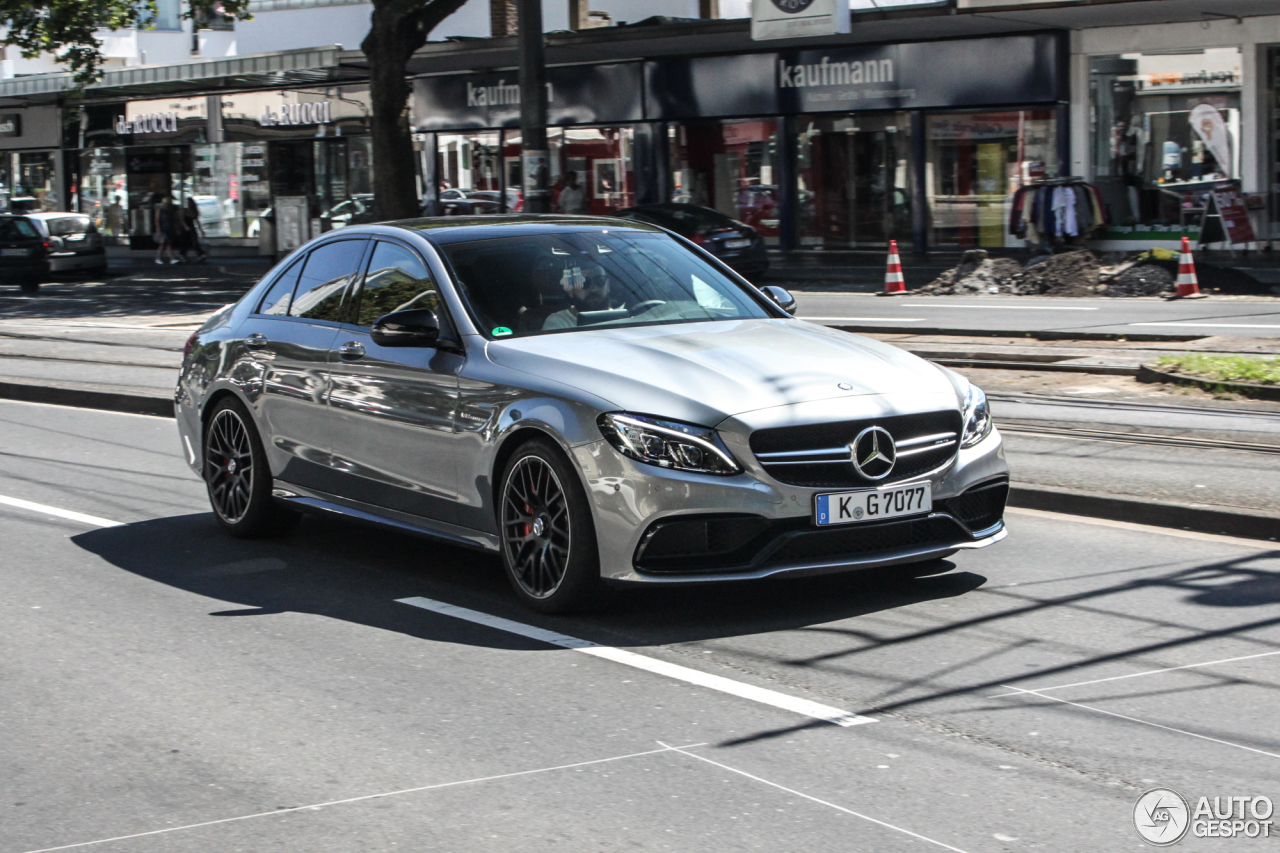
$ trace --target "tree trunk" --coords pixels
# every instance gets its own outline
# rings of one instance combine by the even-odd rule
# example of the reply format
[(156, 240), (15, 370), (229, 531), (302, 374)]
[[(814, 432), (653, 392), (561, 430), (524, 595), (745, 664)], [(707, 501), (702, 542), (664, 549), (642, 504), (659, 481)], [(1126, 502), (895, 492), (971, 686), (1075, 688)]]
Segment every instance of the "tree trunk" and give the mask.
[(406, 21), (386, 9), (375, 8), (371, 29), (362, 47), (370, 62), (370, 83), (374, 202), (375, 217), (379, 220), (411, 218), (421, 214), (416, 189), (416, 165), (409, 123), (408, 99), (412, 88), (406, 78), (407, 62), (416, 47), (405, 35)]

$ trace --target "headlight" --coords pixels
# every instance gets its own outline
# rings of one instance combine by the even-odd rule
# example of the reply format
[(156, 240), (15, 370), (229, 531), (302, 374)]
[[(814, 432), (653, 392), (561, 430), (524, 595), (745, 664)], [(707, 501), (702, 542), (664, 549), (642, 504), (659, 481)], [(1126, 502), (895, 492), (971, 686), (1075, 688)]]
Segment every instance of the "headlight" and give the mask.
[(975, 385), (970, 385), (965, 404), (964, 413), (964, 428), (960, 446), (966, 448), (976, 445), (988, 436), (993, 428), (993, 424), (988, 403), (985, 393)]
[(616, 450), (634, 460), (666, 468), (699, 473), (726, 475), (739, 473), (741, 469), (713, 429), (636, 415), (606, 412), (597, 419), (603, 435)]

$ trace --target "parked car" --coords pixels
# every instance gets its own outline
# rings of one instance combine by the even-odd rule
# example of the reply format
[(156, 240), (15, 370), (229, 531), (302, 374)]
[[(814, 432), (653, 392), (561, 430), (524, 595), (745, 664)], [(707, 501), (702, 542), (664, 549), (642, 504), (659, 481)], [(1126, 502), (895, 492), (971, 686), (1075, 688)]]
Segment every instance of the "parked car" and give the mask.
[(685, 203), (662, 203), (632, 207), (618, 211), (615, 216), (659, 225), (693, 241), (746, 277), (753, 278), (760, 276), (767, 270), (769, 264), (765, 243), (755, 228), (712, 209)]
[(467, 197), (473, 214), (496, 214), (505, 212), (514, 213), (523, 211), (523, 199), (520, 190), (513, 188), (507, 188), (506, 193), (507, 211), (500, 210), (501, 192), (494, 190), (483, 190), (468, 192)]
[(360, 520), (499, 555), (517, 597), (532, 608), (555, 613), (592, 606), (607, 585), (731, 581), (897, 566), (905, 573), (945, 571), (936, 561), (961, 549), (982, 548), (1002, 539), (1008, 468), (982, 391), (958, 374), (886, 344), (795, 319), (783, 308), (793, 302), (781, 287), (755, 288), (689, 241), (647, 223), (610, 218), (509, 216), (462, 219), (436, 218), (351, 227), (317, 237), (287, 258), (237, 302), (216, 312), (187, 342), (175, 397), (183, 454), (205, 482), (216, 520), (233, 537), (263, 536), (288, 530), (302, 511)]
[(335, 205), (321, 217), (328, 220), (330, 228), (336, 229), (351, 225), (369, 223), (374, 221), (373, 203), (374, 194), (357, 194)]
[(103, 239), (90, 218), (81, 214), (63, 213), (31, 213), (20, 215), (0, 215), (0, 269), (4, 280), (18, 283), (24, 292), (37, 293), (41, 277), (54, 273), (85, 270), (99, 275), (106, 273), (107, 261)]

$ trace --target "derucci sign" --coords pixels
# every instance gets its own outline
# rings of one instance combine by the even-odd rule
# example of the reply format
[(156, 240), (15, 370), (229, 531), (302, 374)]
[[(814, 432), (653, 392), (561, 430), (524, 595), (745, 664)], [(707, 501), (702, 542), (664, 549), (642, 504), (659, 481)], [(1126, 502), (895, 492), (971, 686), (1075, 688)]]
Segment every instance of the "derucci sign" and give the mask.
[(122, 135), (131, 134), (170, 133), (179, 131), (179, 115), (176, 111), (168, 112), (137, 115), (131, 120), (123, 116), (117, 118), (115, 126), (116, 133)]

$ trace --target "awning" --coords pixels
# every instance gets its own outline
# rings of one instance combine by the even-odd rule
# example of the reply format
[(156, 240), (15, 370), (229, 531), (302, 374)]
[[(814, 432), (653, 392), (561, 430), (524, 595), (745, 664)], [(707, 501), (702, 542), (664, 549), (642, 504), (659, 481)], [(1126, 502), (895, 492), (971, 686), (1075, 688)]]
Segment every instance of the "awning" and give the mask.
[[(105, 73), (101, 79), (85, 88), (83, 97), (86, 101), (141, 99), (185, 95), (353, 82), (367, 79), (367, 71), (342, 65), (344, 51), (338, 46), (326, 47), (200, 60), (185, 63), (114, 69)], [(30, 103), (49, 103), (75, 93), (76, 87), (69, 71), (0, 80), (0, 101)]]

